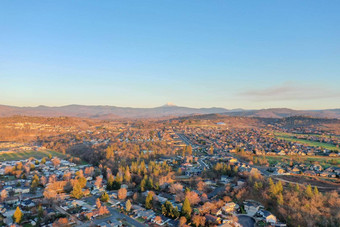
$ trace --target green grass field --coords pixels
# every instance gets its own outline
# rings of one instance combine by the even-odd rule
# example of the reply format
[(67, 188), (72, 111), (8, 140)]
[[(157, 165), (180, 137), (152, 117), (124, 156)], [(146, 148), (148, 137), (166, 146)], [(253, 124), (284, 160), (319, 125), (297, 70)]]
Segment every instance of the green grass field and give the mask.
[(340, 151), (340, 148), (339, 148), (334, 145), (320, 142), (312, 141), (304, 139), (300, 139), (294, 138), (294, 136), (293, 134), (283, 133), (274, 133), (274, 134), (276, 138), (285, 140), (291, 142), (295, 142), (310, 146), (319, 147), (321, 147), (325, 149), (331, 150)]
[(47, 150), (42, 151), (38, 151), (30, 150), (32, 151), (28, 151), (10, 152), (0, 152), (0, 161), (11, 161), (27, 159), (31, 157), (33, 157), (39, 159), (43, 158), (44, 157), (48, 157), (49, 154), (53, 155), (51, 156), (56, 156), (60, 158), (64, 158), (67, 156), (55, 151)]

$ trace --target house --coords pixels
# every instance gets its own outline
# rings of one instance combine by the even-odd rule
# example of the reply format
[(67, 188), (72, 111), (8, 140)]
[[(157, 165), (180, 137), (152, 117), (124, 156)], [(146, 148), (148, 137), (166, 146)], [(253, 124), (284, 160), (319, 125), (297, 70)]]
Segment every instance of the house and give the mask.
[(226, 214), (228, 213), (232, 213), (238, 210), (239, 209), (239, 205), (233, 202), (228, 202), (230, 203), (226, 203), (222, 208), (222, 212)]
[(28, 187), (17, 187), (19, 188), (14, 188), (14, 192), (17, 193), (29, 193), (30, 192), (30, 188)]
[(161, 218), (156, 218), (157, 217), (151, 218), (153, 219), (151, 221), (161, 226), (166, 225), (171, 219), (168, 218), (162, 215), (158, 216), (156, 216)]
[(263, 208), (263, 206), (259, 203), (255, 201), (251, 200), (246, 200), (244, 203), (244, 208), (248, 215), (253, 216), (255, 215), (260, 208)]
[(208, 223), (215, 224), (219, 224), (221, 223), (221, 219), (218, 217), (214, 216), (210, 214), (206, 214), (205, 216), (207, 224)]
[(140, 217), (146, 220), (149, 220), (153, 218), (154, 216), (155, 218), (155, 212), (152, 210), (142, 210), (137, 212), (137, 217)]
[(261, 210), (259, 213), (265, 220), (267, 223), (274, 224), (278, 221), (277, 220), (276, 216), (275, 216), (268, 211), (266, 210)]
[(31, 208), (37, 205), (33, 202), (34, 201), (27, 199), (29, 200), (25, 200), (21, 202), (21, 206), (24, 208)]

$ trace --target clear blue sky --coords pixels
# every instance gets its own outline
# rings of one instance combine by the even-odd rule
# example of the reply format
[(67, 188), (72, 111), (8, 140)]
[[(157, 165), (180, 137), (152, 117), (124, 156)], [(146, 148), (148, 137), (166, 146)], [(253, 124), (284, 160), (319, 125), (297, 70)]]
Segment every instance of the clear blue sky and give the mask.
[(0, 104), (26, 106), (46, 105), (55, 106), (70, 104), (109, 105), (140, 107), (150, 107), (159, 106), (171, 101), (177, 105), (194, 107), (257, 108), (285, 107), (299, 109), (313, 109), (340, 108), (340, 1), (288, 1), (253, 1), (216, 1), (162, 0), (110, 1), (66, 0), (51, 1), (3, 0), (0, 5)]

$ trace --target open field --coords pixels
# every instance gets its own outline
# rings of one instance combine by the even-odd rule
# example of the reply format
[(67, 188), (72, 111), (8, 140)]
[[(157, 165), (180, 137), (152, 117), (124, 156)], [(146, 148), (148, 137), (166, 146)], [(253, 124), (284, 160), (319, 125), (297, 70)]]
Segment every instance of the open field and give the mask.
[(279, 175), (281, 176), (273, 177), (273, 179), (280, 180), (287, 183), (291, 182), (292, 183), (303, 185), (310, 184), (312, 187), (317, 186), (319, 190), (324, 192), (327, 191), (338, 190), (336, 191), (340, 192), (340, 183), (338, 182), (332, 182), (318, 179), (318, 178), (306, 176), (294, 175)]
[(310, 141), (310, 140), (294, 138), (294, 134), (282, 133), (276, 133), (278, 132), (274, 133), (275, 137), (279, 139), (285, 140), (291, 142), (295, 142), (310, 146), (319, 147), (321, 147), (325, 149), (332, 150), (340, 151), (340, 148), (336, 147), (336, 146), (331, 144), (314, 141)]
[(49, 154), (53, 155), (51, 156), (56, 156), (61, 158), (65, 158), (67, 156), (55, 151), (48, 150), (44, 150), (38, 151), (31, 150), (29, 151), (16, 151), (4, 152), (0, 152), (0, 161), (10, 161), (26, 159), (33, 157), (39, 159), (43, 158), (44, 157), (48, 157)]
[(335, 166), (340, 167), (340, 158), (335, 157), (321, 156), (265, 156), (265, 157), (268, 161), (271, 164), (275, 164), (279, 162), (288, 162), (292, 159), (293, 161), (297, 161), (303, 163), (307, 165), (317, 162), (325, 168), (332, 166)]

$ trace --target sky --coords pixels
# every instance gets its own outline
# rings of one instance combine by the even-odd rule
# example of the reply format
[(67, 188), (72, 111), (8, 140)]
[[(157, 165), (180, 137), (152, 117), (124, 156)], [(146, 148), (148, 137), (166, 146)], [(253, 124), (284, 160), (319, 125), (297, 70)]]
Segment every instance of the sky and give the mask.
[(264, 0), (258, 1), (192, 0), (94, 1), (84, 0), (32, 1), (3, 0), (0, 7), (0, 105), (35, 106), (41, 105), (56, 106), (72, 104), (128, 106), (133, 107), (155, 107), (170, 102), (180, 106), (197, 107), (214, 107), (254, 109), (271, 108), (317, 109), (340, 108), (340, 1), (289, 0), (281, 1)]

